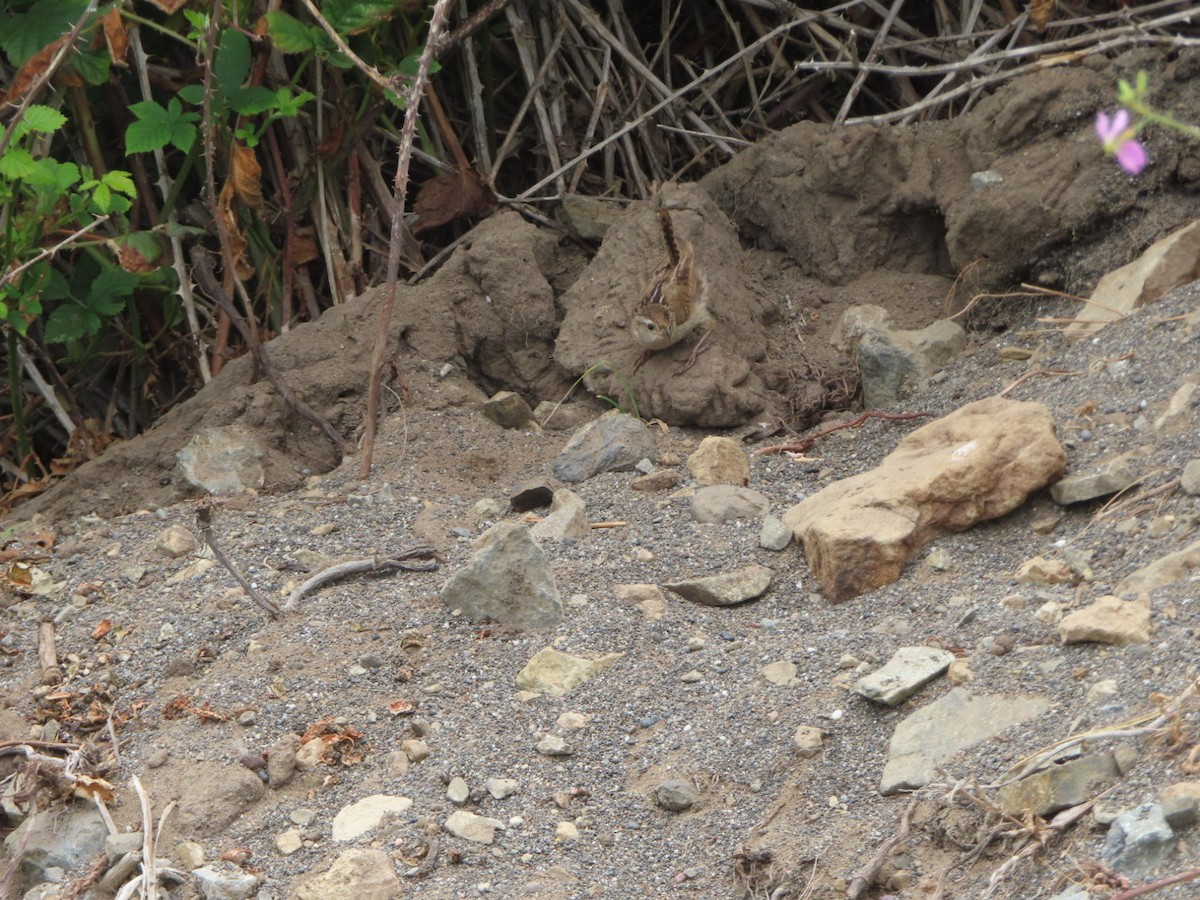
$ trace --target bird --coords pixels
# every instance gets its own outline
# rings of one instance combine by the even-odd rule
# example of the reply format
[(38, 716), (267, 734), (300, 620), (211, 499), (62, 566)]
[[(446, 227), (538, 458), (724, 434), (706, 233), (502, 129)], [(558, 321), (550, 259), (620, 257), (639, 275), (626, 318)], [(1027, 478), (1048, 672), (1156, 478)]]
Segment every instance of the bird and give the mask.
[(694, 244), (676, 237), (669, 211), (661, 206), (658, 213), (667, 255), (653, 271), (630, 318), (629, 327), (633, 341), (645, 351), (634, 369), (635, 373), (655, 352), (674, 346), (699, 329), (704, 329), (686, 366), (676, 374), (681, 374), (692, 367), (711, 333), (712, 317), (708, 309), (708, 282), (696, 263)]

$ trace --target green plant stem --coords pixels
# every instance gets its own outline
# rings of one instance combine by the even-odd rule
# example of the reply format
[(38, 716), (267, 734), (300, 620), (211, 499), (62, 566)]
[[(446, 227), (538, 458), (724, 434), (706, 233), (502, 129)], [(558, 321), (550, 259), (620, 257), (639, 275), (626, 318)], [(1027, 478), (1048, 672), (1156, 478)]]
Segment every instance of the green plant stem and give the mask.
[(180, 42), (194, 52), (199, 51), (199, 45), (189, 40), (185, 36), (154, 21), (136, 14), (127, 6), (120, 11), (123, 18), (158, 32), (164, 36)]
[(202, 142), (198, 132), (197, 137), (194, 141), (178, 171), (172, 183), (159, 214), (159, 223), (169, 221), (170, 214), (175, 207), (187, 177), (194, 166), (202, 148)]

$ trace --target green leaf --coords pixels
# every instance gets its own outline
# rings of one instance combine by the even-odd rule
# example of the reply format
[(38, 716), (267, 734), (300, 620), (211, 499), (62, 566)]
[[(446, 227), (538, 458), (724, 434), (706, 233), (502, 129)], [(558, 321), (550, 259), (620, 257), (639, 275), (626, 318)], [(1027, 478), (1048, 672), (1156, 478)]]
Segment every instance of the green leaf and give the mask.
[(48, 300), (64, 300), (70, 296), (70, 286), (64, 275), (56, 269), (47, 265), (49, 271), (46, 275), (44, 282), (40, 284), (39, 291), (42, 298)]
[(276, 95), (268, 89), (260, 86), (251, 86), (236, 89), (229, 97), (229, 105), (236, 112), (242, 115), (255, 115), (276, 108)]
[(133, 291), (139, 281), (139, 276), (119, 268), (110, 268), (101, 273), (90, 285), (87, 301), (87, 307), (94, 312), (106, 316), (116, 315), (124, 309), (126, 299)]
[(311, 51), (317, 47), (313, 34), (313, 29), (286, 13), (276, 11), (267, 13), (268, 30), (275, 47), (284, 53), (298, 53)]
[(62, 127), (67, 121), (66, 116), (53, 108), (33, 103), (26, 111), (20, 133), (27, 131), (32, 131), (50, 134), (56, 131)]
[(198, 118), (197, 114), (183, 111), (182, 106), (177, 98), (169, 100), (169, 108), (165, 109), (154, 101), (144, 101), (130, 105), (129, 109), (138, 119), (128, 127), (126, 134), (127, 153), (152, 151), (164, 147), (169, 143), (184, 152), (188, 151), (195, 139), (197, 131), (192, 122)]
[(130, 173), (122, 170), (112, 170), (101, 178), (101, 181), (112, 190), (126, 195), (130, 197), (136, 197), (137, 194), (135, 186)]
[(47, 343), (66, 343), (97, 332), (101, 324), (99, 316), (77, 303), (66, 303), (53, 310), (46, 319), (44, 339)]
[(135, 252), (144, 261), (151, 264), (156, 263), (163, 255), (162, 244), (156, 234), (152, 231), (138, 231), (115, 237), (112, 242), (119, 247)]
[(92, 193), (92, 200), (101, 214), (106, 214), (112, 211), (111, 203), (112, 197), (111, 191), (104, 183), (97, 183), (94, 187)]
[(176, 96), (185, 102), (195, 106), (201, 106), (203, 102), (203, 86), (199, 84), (192, 84), (181, 87), (177, 92)]
[(97, 49), (84, 46), (78, 48), (76, 55), (72, 58), (70, 67), (81, 75), (87, 83), (94, 86), (105, 83), (109, 77), (112, 60), (107, 48)]
[(322, 5), (322, 12), (335, 30), (344, 35), (358, 34), (388, 21), (399, 13), (403, 0), (327, 0)]
[(22, 147), (10, 147), (0, 158), (0, 176), (14, 180), (27, 178), (35, 174), (37, 167), (37, 163), (30, 152)]
[(49, 188), (58, 191), (59, 185), (59, 171), (60, 165), (57, 160), (48, 157), (35, 161), (33, 171), (26, 176), (28, 183), (36, 188)]
[(227, 99), (245, 82), (249, 74), (251, 57), (249, 40), (244, 33), (235, 29), (226, 29), (218, 37), (218, 48), (213, 65), (213, 72), (217, 93)]
[(280, 116), (293, 117), (299, 114), (300, 107), (314, 99), (314, 94), (307, 92), (303, 92), (298, 95), (293, 96), (290, 88), (284, 87), (278, 90), (275, 95), (275, 104)]
[(0, 47), (7, 55), (12, 66), (21, 66), (31, 57), (46, 46), (67, 33), (86, 9), (88, 0), (38, 0), (23, 14), (11, 14), (0, 17)]

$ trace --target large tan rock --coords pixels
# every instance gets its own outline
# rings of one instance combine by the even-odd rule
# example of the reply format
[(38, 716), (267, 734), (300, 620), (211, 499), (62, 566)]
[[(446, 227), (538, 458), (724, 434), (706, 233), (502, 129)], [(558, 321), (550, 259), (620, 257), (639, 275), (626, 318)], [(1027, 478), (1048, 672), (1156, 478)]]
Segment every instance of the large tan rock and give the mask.
[(1066, 456), (1056, 437), (1052, 416), (1044, 405), (993, 397), (968, 405), (911, 433), (873, 470), (835, 483), (789, 510), (783, 518), (805, 550), (808, 562), (829, 600), (839, 603), (897, 580), (909, 559), (932, 539), (1008, 513), (1065, 472)]

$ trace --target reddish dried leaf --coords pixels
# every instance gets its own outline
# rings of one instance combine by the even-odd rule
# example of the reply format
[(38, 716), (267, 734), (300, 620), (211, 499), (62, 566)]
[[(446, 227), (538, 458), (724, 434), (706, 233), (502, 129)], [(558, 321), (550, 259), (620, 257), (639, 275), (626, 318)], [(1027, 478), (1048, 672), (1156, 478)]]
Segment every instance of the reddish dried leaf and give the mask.
[(297, 229), (293, 237), (292, 246), (292, 261), (297, 266), (306, 264), (320, 259), (321, 251), (315, 239), (313, 230), (310, 226)]
[(127, 68), (128, 64), (125, 60), (129, 44), (129, 37), (122, 20), (119, 6), (114, 6), (102, 19), (104, 36), (113, 63)]
[(418, 703), (401, 698), (389, 704), (388, 707), (389, 711), (398, 716), (405, 716), (414, 714), (418, 707)]
[(261, 208), (263, 201), (261, 186), (261, 168), (254, 150), (243, 144), (235, 142), (232, 147), (231, 161), (232, 169), (232, 182), (238, 198), (244, 203), (254, 209)]
[(219, 858), (222, 861), (229, 862), (239, 866), (243, 865), (253, 854), (252, 849), (241, 847), (243, 848), (236, 848), (222, 852)]
[(218, 202), (218, 214), (224, 221), (229, 235), (230, 249), (238, 276), (243, 279), (249, 279), (254, 271), (252, 266), (245, 256), (247, 242), (240, 228), (234, 206), (236, 193), (232, 181), (226, 181), (221, 191)]
[(55, 54), (66, 39), (66, 35), (47, 45), (27, 60), (12, 78), (10, 87), (7, 93), (0, 92), (0, 101), (15, 106), (19, 104), (32, 83), (46, 71)]
[(111, 630), (112, 624), (110, 619), (103, 619), (96, 627), (93, 631), (91, 636), (93, 640), (98, 640), (106, 636)]
[(212, 709), (211, 702), (206, 702), (200, 707), (191, 708), (187, 711), (193, 713), (203, 721), (226, 722), (230, 720), (228, 716)]
[(79, 798), (93, 801), (97, 799), (110, 804), (114, 798), (114, 788), (110, 783), (102, 779), (80, 774), (75, 774), (72, 790), (75, 796)]
[(460, 219), (475, 219), (491, 213), (497, 205), (495, 196), (490, 188), (474, 170), (470, 169), (462, 172), (441, 175), (429, 180), (421, 186), (414, 204), (414, 210), (420, 217), (412, 230), (415, 235)]

